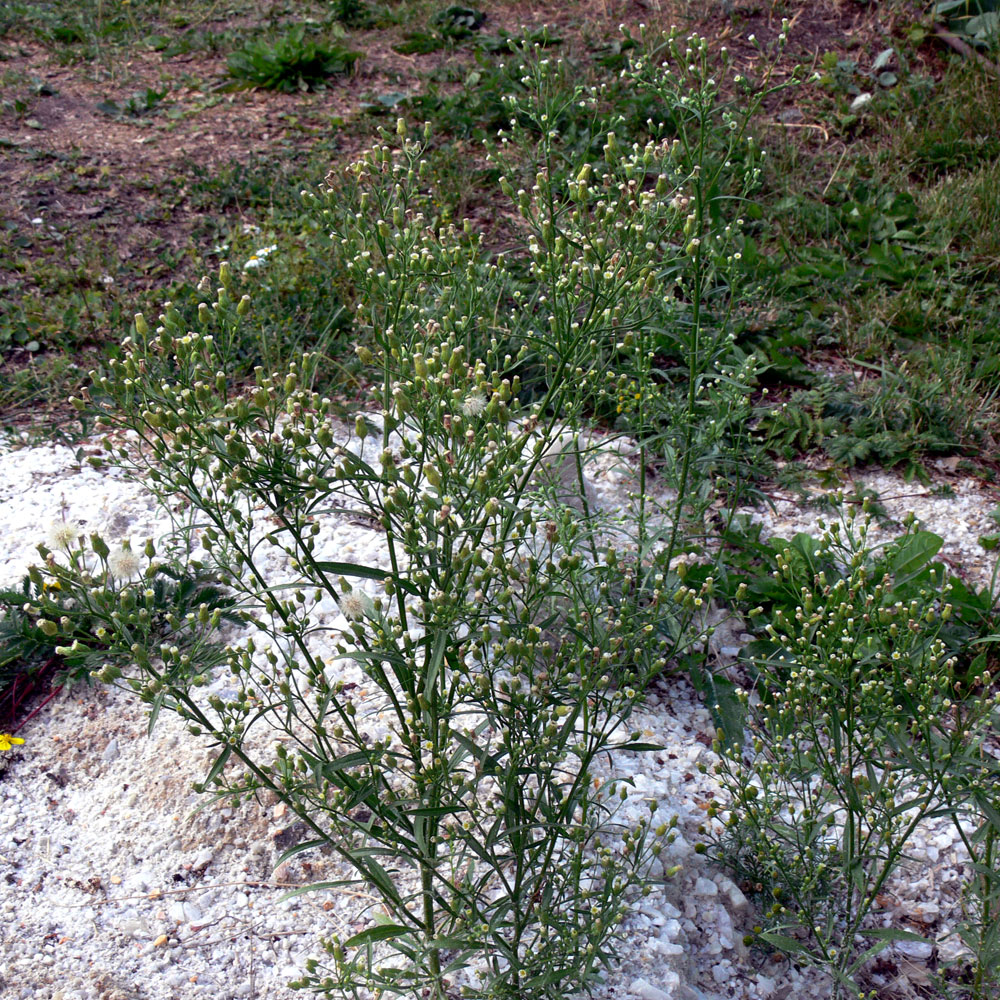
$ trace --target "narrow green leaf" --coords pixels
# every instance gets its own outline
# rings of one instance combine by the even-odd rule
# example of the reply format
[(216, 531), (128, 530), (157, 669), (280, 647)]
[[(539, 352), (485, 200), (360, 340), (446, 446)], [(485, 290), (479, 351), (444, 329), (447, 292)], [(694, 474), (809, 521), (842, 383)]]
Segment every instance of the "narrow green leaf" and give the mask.
[(383, 924), (369, 928), (353, 936), (344, 942), (344, 947), (351, 948), (358, 947), (362, 945), (384, 941), (412, 934), (412, 929), (400, 924)]
[(212, 783), (226, 765), (232, 753), (232, 748), (227, 746), (222, 752), (213, 764), (204, 782), (206, 786)]
[(311, 892), (336, 889), (363, 884), (363, 880), (359, 879), (345, 879), (336, 881), (314, 883), (299, 887), (283, 895), (279, 898), (278, 902), (282, 902), (300, 895)]
[(789, 936), (774, 932), (764, 931), (758, 935), (759, 938), (788, 954), (799, 954), (806, 955), (810, 954), (809, 950), (799, 941)]
[(322, 572), (339, 576), (369, 579), (381, 581), (392, 574), (384, 569), (346, 562), (332, 561), (316, 561), (313, 565)]
[(904, 930), (900, 928), (866, 928), (862, 933), (866, 936), (888, 941), (902, 940), (926, 943), (930, 943), (926, 937), (914, 932)]
[(319, 838), (302, 842), (290, 848), (280, 855), (274, 866), (275, 869), (286, 861), (300, 853), (315, 848), (324, 846), (329, 842), (325, 839)]

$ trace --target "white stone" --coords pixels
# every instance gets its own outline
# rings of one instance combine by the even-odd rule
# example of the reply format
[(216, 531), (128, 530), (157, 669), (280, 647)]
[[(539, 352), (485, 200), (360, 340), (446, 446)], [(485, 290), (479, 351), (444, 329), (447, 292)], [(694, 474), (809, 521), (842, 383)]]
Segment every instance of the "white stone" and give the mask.
[(673, 990), (669, 993), (662, 989), (649, 983), (644, 979), (638, 979), (633, 981), (630, 987), (631, 993), (642, 1000), (673, 1000)]
[(717, 895), (718, 891), (718, 886), (713, 880), (703, 877), (699, 877), (695, 883), (694, 894), (703, 897), (712, 897)]
[(202, 914), (199, 908), (191, 902), (183, 901), (176, 901), (169, 906), (168, 914), (173, 921), (178, 924), (197, 922), (201, 918)]
[(911, 960), (920, 961), (925, 961), (929, 959), (933, 952), (933, 944), (929, 942), (911, 941), (897, 941), (894, 948), (900, 953)]
[(729, 981), (733, 975), (733, 969), (731, 965), (728, 961), (723, 961), (711, 967), (712, 975), (716, 982), (721, 985)]
[(720, 943), (723, 949), (730, 950), (734, 947), (734, 930), (731, 918), (728, 912), (722, 905), (717, 907), (716, 916), (716, 922)]
[(748, 904), (748, 900), (736, 884), (727, 878), (723, 878), (718, 882), (720, 890), (728, 897), (731, 907), (738, 912), (741, 912), (747, 908)]
[(757, 989), (757, 995), (763, 1000), (767, 1000), (774, 992), (776, 988), (776, 981), (770, 977), (764, 976), (759, 976), (756, 983)]
[(122, 931), (127, 935), (135, 939), (146, 938), (150, 936), (150, 931), (144, 922), (138, 919), (128, 919), (122, 925)]
[(214, 854), (213, 850), (206, 848), (199, 852), (192, 864), (192, 868), (196, 870), (204, 868), (208, 866), (214, 858)]
[[(682, 928), (679, 920), (671, 916), (664, 924), (661, 930), (661, 937), (671, 940), (676, 940), (682, 935)], [(680, 912), (675, 910), (679, 918)]]

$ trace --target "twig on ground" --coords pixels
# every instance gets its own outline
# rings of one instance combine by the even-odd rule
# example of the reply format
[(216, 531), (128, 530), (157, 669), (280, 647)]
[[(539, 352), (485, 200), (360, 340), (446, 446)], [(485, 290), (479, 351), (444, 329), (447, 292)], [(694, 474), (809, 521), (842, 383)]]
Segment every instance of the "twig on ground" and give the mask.
[(955, 51), (967, 59), (974, 59), (988, 72), (1000, 80), (1000, 65), (988, 59), (959, 37), (941, 25), (935, 25), (932, 33)]

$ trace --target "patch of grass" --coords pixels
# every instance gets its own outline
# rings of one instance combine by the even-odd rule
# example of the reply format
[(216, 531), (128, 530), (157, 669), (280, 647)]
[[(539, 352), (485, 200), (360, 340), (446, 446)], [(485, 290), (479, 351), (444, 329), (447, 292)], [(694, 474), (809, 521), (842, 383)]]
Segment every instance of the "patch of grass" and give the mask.
[[(982, 74), (964, 65), (953, 67), (937, 83), (907, 68), (912, 60), (903, 53), (898, 56), (899, 86), (879, 96), (843, 135), (838, 154), (806, 132), (787, 129), (757, 199), (758, 224), (749, 258), (773, 306), (753, 342), (773, 364), (775, 382), (786, 386), (783, 410), (764, 417), (782, 456), (820, 448), (836, 463), (880, 462), (919, 475), (925, 455), (988, 455), (998, 429), (993, 401), (1000, 386), (1000, 332), (995, 319), (1000, 297), (996, 268), (1000, 214), (995, 193), (998, 183), (1000, 103)], [(869, 373), (863, 380), (818, 381), (787, 360), (790, 352), (801, 360), (818, 350)], [(843, 129), (842, 107), (821, 93), (828, 79), (800, 100), (831, 130)], [(827, 58), (828, 75), (835, 76), (840, 63)]]
[[(11, 248), (19, 252), (4, 296), (0, 297), (0, 405), (8, 414), (31, 407), (38, 415), (46, 399), (63, 400), (78, 389), (83, 373), (116, 349), (132, 315), (140, 307), (157, 314), (161, 298), (151, 299), (151, 286), (167, 281), (167, 296), (183, 314), (193, 317), (205, 295), (197, 289), (205, 253), (214, 261), (230, 259), (245, 283), (255, 285), (255, 323), (247, 328), (249, 340), (237, 352), (247, 372), (259, 363), (279, 367), (304, 349), (338, 354), (332, 347), (350, 325), (340, 302), (343, 290), (331, 268), (327, 234), (302, 222), (297, 193), (302, 185), (319, 183), (324, 165), (306, 160), (303, 164), (261, 161), (252, 168), (237, 164), (204, 186), (190, 185), (193, 207), (231, 215), (218, 215), (197, 237), (203, 249), (198, 255), (179, 252), (164, 243), (157, 257), (120, 261), (112, 237), (96, 229), (77, 237), (39, 227), (31, 247)], [(259, 259), (262, 266), (241, 270), (256, 252), (275, 241), (256, 224), (240, 222), (234, 210), (259, 218), (288, 222), (277, 251)]]
[(975, 261), (996, 269), (1000, 263), (1000, 147), (993, 159), (984, 159), (972, 168), (950, 171), (931, 187), (925, 188), (921, 194), (921, 204), (929, 219), (948, 234), (949, 244), (966, 252)]
[(166, 59), (195, 52), (226, 53), (246, 42), (249, 32), (276, 31), (283, 22), (302, 22), (307, 18), (321, 24), (332, 20), (330, 5), (319, 0), (293, 0), (271, 4), (264, 14), (254, 0), (232, 0), (223, 8), (213, 0), (145, 0), (141, 3), (124, 4), (95, 0), (66, 3), (61, 0), (10, 0), (0, 11), (0, 37), (28, 37), (49, 49), (65, 64), (92, 64), (102, 77), (128, 76), (128, 63), (139, 49), (160, 52)]

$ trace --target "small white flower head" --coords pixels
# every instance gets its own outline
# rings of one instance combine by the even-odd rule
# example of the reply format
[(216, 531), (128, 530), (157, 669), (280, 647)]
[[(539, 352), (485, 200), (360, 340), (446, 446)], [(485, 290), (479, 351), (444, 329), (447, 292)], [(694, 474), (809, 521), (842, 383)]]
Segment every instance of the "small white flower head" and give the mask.
[(477, 417), (483, 413), (487, 405), (487, 401), (485, 396), (481, 391), (477, 390), (467, 395), (464, 400), (461, 407), (462, 413), (467, 417)]
[(60, 520), (53, 522), (50, 526), (48, 534), (48, 544), (51, 549), (68, 550), (77, 539), (80, 533), (77, 527), (67, 522)]
[(244, 264), (244, 270), (256, 269), (263, 266), (267, 258), (278, 249), (276, 243), (256, 250)]
[(375, 610), (373, 600), (362, 590), (351, 590), (342, 595), (339, 602), (341, 613), (349, 620), (353, 621), (374, 616)]
[(128, 548), (123, 547), (111, 552), (108, 557), (108, 570), (111, 576), (120, 580), (127, 579), (139, 573), (141, 566), (139, 557)]

